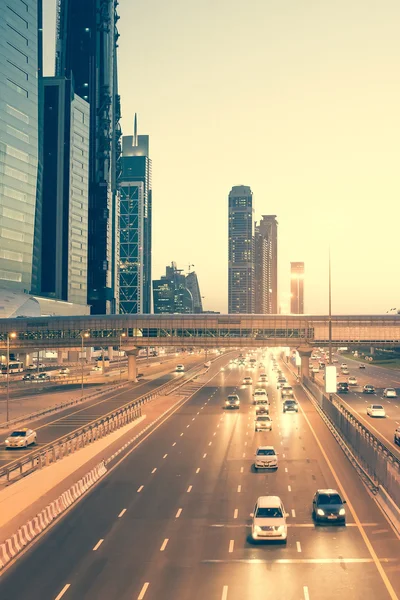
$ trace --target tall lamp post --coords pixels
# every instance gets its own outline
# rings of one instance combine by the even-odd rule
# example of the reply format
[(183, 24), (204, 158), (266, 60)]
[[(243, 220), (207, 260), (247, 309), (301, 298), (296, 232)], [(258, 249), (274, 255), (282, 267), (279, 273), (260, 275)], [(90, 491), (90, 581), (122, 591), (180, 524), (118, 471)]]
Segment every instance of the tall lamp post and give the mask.
[(126, 333), (125, 332), (121, 332), (119, 338), (119, 378), (121, 381), (122, 375), (122, 367), (121, 354), (122, 338), (126, 337)]
[(84, 338), (88, 338), (90, 333), (86, 332), (82, 332), (80, 333), (81, 341), (81, 398), (83, 398), (84, 388), (84, 364), (83, 360), (84, 344)]
[(10, 339), (15, 339), (17, 335), (15, 332), (7, 333), (7, 386), (6, 407), (6, 422), (10, 421), (9, 420), (9, 378), (10, 372), (9, 374), (10, 352)]

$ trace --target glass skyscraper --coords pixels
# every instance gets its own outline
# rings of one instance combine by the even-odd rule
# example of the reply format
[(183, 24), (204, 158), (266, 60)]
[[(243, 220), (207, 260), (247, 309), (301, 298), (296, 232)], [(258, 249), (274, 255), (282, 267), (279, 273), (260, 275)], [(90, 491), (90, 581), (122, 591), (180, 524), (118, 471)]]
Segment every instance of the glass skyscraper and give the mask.
[(228, 312), (244, 314), (254, 313), (255, 307), (254, 280), (254, 218), (253, 195), (249, 186), (234, 186), (229, 195), (229, 251), (228, 258), (229, 262), (228, 271)]
[(278, 310), (277, 301), (277, 226), (276, 215), (263, 215), (259, 225), (255, 229), (255, 312), (258, 314), (277, 314)]
[(194, 303), (192, 293), (187, 286), (187, 278), (177, 266), (175, 262), (171, 262), (171, 266), (166, 266), (166, 274), (159, 279), (153, 281), (153, 292), (154, 314), (181, 314), (185, 313), (190, 314), (194, 312)]
[(39, 0), (0, 0), (0, 195), (0, 287), (7, 288), (17, 291), (31, 292), (38, 156), (38, 22)]

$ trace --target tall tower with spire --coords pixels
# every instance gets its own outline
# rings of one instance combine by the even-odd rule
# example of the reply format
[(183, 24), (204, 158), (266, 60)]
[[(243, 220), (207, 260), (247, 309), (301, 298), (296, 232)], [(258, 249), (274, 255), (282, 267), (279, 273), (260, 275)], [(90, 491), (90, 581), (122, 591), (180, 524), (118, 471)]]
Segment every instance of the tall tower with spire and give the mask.
[(138, 135), (138, 121), (136, 113), (133, 122), (133, 135), (123, 136), (122, 141), (121, 176), (119, 181), (121, 198), (120, 205), (120, 261), (119, 278), (120, 300), (120, 313), (125, 314), (143, 313), (147, 314), (151, 312), (151, 302), (152, 216), (152, 162), (149, 156), (149, 135)]

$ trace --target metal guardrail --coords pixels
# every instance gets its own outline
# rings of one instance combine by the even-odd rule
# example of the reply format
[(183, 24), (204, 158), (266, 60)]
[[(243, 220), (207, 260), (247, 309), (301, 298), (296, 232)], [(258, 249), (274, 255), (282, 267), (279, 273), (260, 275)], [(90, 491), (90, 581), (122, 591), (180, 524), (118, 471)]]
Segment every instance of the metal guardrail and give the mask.
[(160, 386), (151, 392), (142, 396), (64, 436), (55, 442), (51, 442), (37, 451), (33, 451), (23, 458), (10, 463), (0, 470), (0, 482), (8, 482), (12, 479), (28, 474), (47, 465), (51, 464), (106, 435), (141, 416), (141, 406), (159, 396), (175, 389), (197, 377), (202, 369), (202, 367), (187, 373), (188, 377), (183, 376)]
[(400, 461), (386, 445), (373, 434), (347, 409), (342, 405), (339, 398), (334, 396), (332, 401), (322, 392), (320, 388), (307, 377), (304, 377), (303, 382), (305, 386), (311, 393), (323, 411), (348, 445), (362, 468), (374, 482), (377, 486), (381, 485), (396, 504), (400, 506)]

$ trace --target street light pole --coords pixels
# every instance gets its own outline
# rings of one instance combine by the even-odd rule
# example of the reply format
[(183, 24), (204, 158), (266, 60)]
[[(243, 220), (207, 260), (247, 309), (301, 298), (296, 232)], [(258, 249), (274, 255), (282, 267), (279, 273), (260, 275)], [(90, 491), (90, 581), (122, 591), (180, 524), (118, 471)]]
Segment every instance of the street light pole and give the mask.
[(9, 420), (9, 378), (10, 372), (9, 374), (10, 353), (10, 338), (14, 338), (16, 337), (16, 333), (7, 333), (7, 385), (6, 406), (6, 422), (10, 421)]
[(119, 337), (120, 337), (119, 342), (119, 378), (121, 382), (122, 374), (122, 364), (121, 355), (122, 337), (126, 337), (126, 333), (122, 332)]
[(83, 398), (84, 390), (84, 364), (83, 360), (84, 344), (84, 337), (89, 337), (89, 333), (85, 332), (81, 332), (80, 334), (81, 338), (81, 399)]

